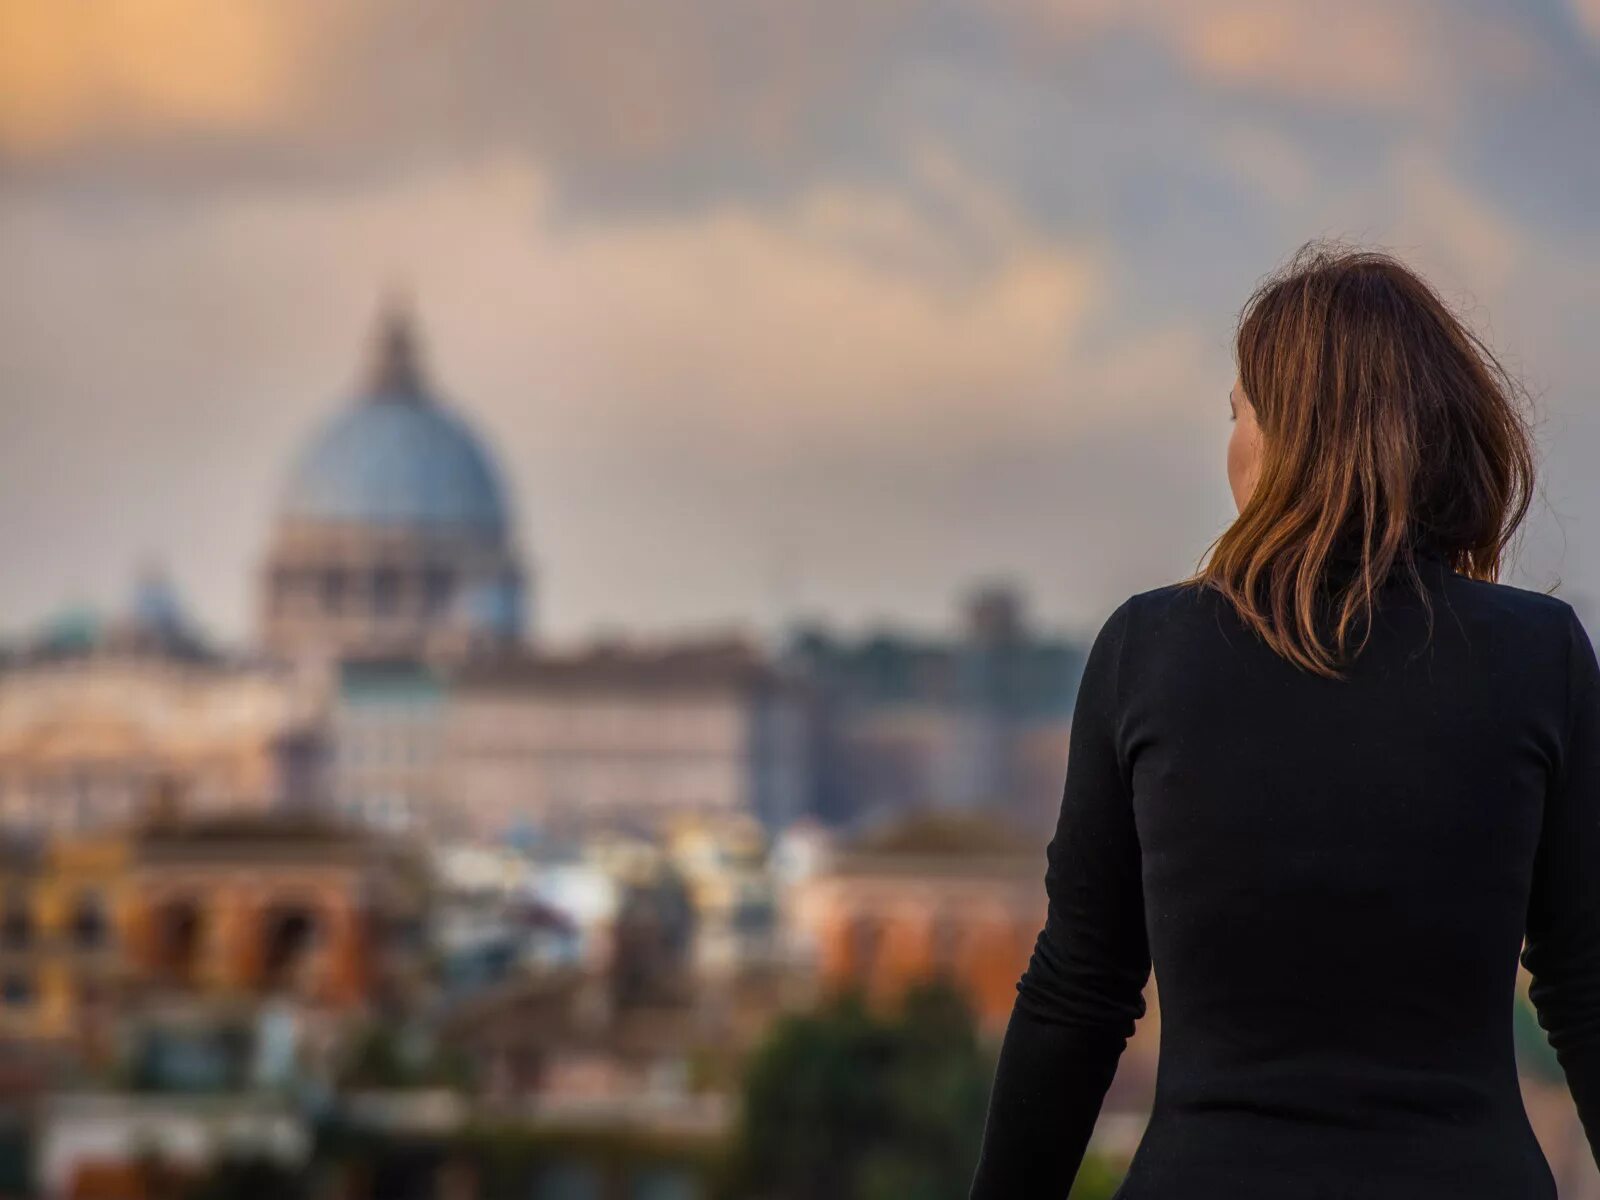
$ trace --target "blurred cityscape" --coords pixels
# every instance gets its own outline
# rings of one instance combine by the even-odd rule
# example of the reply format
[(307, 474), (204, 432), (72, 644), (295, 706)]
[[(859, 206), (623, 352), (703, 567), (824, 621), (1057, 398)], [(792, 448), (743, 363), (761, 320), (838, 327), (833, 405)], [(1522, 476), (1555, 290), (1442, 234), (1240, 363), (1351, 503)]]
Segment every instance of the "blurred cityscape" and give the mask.
[(433, 392), (406, 311), (384, 313), (358, 395), (310, 440), (290, 472), (258, 579), (260, 638), (243, 648), (213, 646), (157, 568), (136, 579), (120, 612), (67, 611), (6, 650), (0, 678), (0, 1013), (8, 1135), (4, 1189), (58, 1196), (159, 1194), (177, 1178), (199, 1184), (240, 1156), (315, 1195), (453, 1197), (499, 1194), (486, 1179), (494, 1160), (471, 1136), (487, 1126), (524, 1148), (518, 1196), (709, 1196), (731, 1141), (745, 1063), (785, 1015), (812, 1012), (842, 991), (892, 1010), (915, 984), (948, 978), (985, 1036), (1001, 1028), (1041, 914), (1040, 851), (1059, 787), (1080, 648), (1030, 627), (1021, 597), (1001, 587), (977, 588), (945, 639), (885, 631), (857, 639), (809, 625), (774, 647), (737, 635), (549, 646), (528, 632), (538, 584), (524, 562), (491, 451)]
[[(523, 556), (491, 447), (436, 396), (407, 310), (383, 312), (356, 395), (311, 437), (289, 473), (258, 576), (259, 638), (240, 648), (212, 644), (156, 567), (135, 579), (119, 612), (66, 611), (6, 650), (0, 668), (0, 1194), (60, 1197), (246, 1196), (687, 1200), (725, 1196), (961, 1196), (973, 1159), (993, 1051), (1042, 917), (1043, 852), (1059, 793), (1082, 647), (1030, 623), (1023, 597), (1002, 586), (976, 586), (941, 639), (885, 630), (856, 638), (807, 624), (772, 645), (737, 634), (547, 645), (537, 634), (538, 582)], [(1137, 1140), (1153, 1083), (1158, 1014), (1143, 1025), (1109, 1097), (1085, 1189), (1110, 1185)], [(1585, 1152), (1548, 1053), (1523, 1008), (1529, 1093), (1552, 1153), (1565, 1162)], [(849, 1173), (851, 1122), (881, 1181)], [(935, 1091), (919, 1098), (898, 1094), (921, 1070)], [(900, 1083), (870, 1078), (889, 1059)]]
[[(1600, 616), (1600, 572), (1584, 522), (1599, 512), (1600, 310), (1600, 0), (1205, 0), (900, 0), (896, 3), (576, 0), (0, 0), (0, 935), (0, 1200), (965, 1200), (998, 1040), (1044, 912), (1043, 877), (1086, 637), (1121, 598), (1186, 574), (1233, 512), (1224, 472), (1232, 320), (1256, 281), (1308, 237), (1338, 234), (1397, 250), (1481, 328), (1536, 397), (1543, 486), (1508, 578)], [(1527, 1107), (1567, 1200), (1600, 1200), (1600, 1181), (1545, 1038), (1522, 997), (1513, 1011)], [(1074, 1200), (1108, 1200), (1146, 1121), (1161, 1025), (1153, 998), (1114, 1083)]]

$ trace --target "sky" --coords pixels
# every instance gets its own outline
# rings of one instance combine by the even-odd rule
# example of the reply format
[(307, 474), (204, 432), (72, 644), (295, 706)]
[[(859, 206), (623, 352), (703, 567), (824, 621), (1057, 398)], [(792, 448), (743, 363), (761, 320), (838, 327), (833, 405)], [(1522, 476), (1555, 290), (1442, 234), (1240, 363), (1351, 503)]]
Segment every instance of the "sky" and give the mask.
[(353, 393), (383, 298), (409, 296), (439, 391), (492, 443), (537, 580), (538, 630), (552, 638), (744, 624), (766, 630), (798, 617), (948, 625), (961, 592), (982, 579), (1016, 582), (1042, 622), (1089, 631), (1126, 595), (1187, 575), (1233, 514), (1224, 476), (1233, 323), (1252, 286), (1310, 238), (1384, 245), (1424, 271), (1520, 375), (1533, 397), (1545, 475), (1510, 581), (1587, 602), (1600, 582), (1600, 0), (994, 0), (649, 0), (558, 0), (515, 6), (484, 0), (0, 0), (0, 633), (21, 634), (69, 604), (116, 608), (145, 564), (162, 564), (208, 630), (238, 643), (252, 635), (254, 584), (293, 454)]

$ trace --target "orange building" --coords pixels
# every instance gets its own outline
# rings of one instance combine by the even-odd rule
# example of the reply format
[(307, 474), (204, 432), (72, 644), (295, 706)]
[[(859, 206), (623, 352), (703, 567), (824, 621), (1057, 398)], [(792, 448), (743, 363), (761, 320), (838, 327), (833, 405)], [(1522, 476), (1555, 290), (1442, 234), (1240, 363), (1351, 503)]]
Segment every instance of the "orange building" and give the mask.
[(946, 978), (966, 993), (987, 1031), (1001, 1028), (1011, 1008), (1017, 980), (1026, 965), (1045, 910), (1042, 848), (1023, 842), (985, 819), (952, 814), (923, 814), (838, 850), (824, 869), (798, 884), (792, 899), (792, 920), (826, 990), (859, 989), (871, 1000), (893, 1004), (915, 982)]
[[(859, 989), (873, 1002), (893, 1005), (912, 983), (939, 978), (950, 980), (969, 997), (984, 1035), (996, 1039), (1003, 1031), (1047, 909), (1043, 881), (1046, 863), (1043, 839), (1021, 838), (977, 816), (929, 812), (842, 849), (828, 866), (797, 885), (790, 916), (814, 958), (821, 985), (828, 990)], [(1153, 1095), (1160, 1038), (1159, 1008), (1153, 980), (1147, 991), (1148, 1015), (1139, 1022), (1107, 1095), (1095, 1144), (1113, 1156), (1130, 1154), (1142, 1131)]]
[(55, 841), (33, 852), (13, 848), (0, 863), (0, 1036), (87, 1043), (136, 997), (199, 996), (223, 999), (280, 995), (311, 1006), (342, 1010), (404, 993), (416, 977), (425, 889), (422, 867), (406, 850), (371, 835), (286, 816), (151, 820), (126, 834)]

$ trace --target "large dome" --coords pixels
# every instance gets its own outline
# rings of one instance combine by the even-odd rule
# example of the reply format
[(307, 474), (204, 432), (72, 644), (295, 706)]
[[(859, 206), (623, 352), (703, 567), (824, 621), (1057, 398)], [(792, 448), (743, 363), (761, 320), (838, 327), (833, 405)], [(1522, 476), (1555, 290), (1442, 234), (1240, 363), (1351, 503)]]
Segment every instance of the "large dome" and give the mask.
[(423, 383), (417, 367), (409, 326), (400, 316), (386, 323), (373, 376), (358, 404), (334, 417), (312, 440), (293, 466), (282, 510), (287, 518), (326, 522), (438, 527), (498, 536), (506, 531), (507, 519), (500, 479), (485, 448), (463, 421), (438, 406)]
[(462, 420), (438, 403), (419, 370), (411, 329), (403, 313), (391, 312), (382, 325), (370, 374), (354, 401), (317, 433), (292, 467), (262, 575), (263, 644), (288, 659), (448, 658), (516, 642), (523, 636), (530, 579), (522, 564), (498, 473), (486, 448)]

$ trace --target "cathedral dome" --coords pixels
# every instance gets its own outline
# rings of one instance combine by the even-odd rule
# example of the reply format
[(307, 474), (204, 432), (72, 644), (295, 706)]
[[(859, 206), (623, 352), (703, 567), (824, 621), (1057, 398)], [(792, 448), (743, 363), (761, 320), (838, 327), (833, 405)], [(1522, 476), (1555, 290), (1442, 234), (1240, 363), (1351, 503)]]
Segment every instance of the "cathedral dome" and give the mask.
[(447, 657), (520, 640), (530, 582), (522, 564), (501, 481), (487, 448), (463, 420), (440, 405), (419, 368), (411, 328), (403, 314), (392, 311), (382, 324), (371, 373), (353, 402), (316, 434), (291, 469), (262, 576), (263, 643), (274, 653), (293, 660), (401, 659)]
[(412, 335), (405, 317), (392, 313), (383, 328), (376, 365), (359, 403), (335, 416), (310, 442), (292, 469), (281, 512), (291, 520), (434, 528), (502, 537), (508, 527), (506, 508), (498, 475), (485, 448), (464, 421), (440, 407), (430, 393), (418, 368)]

